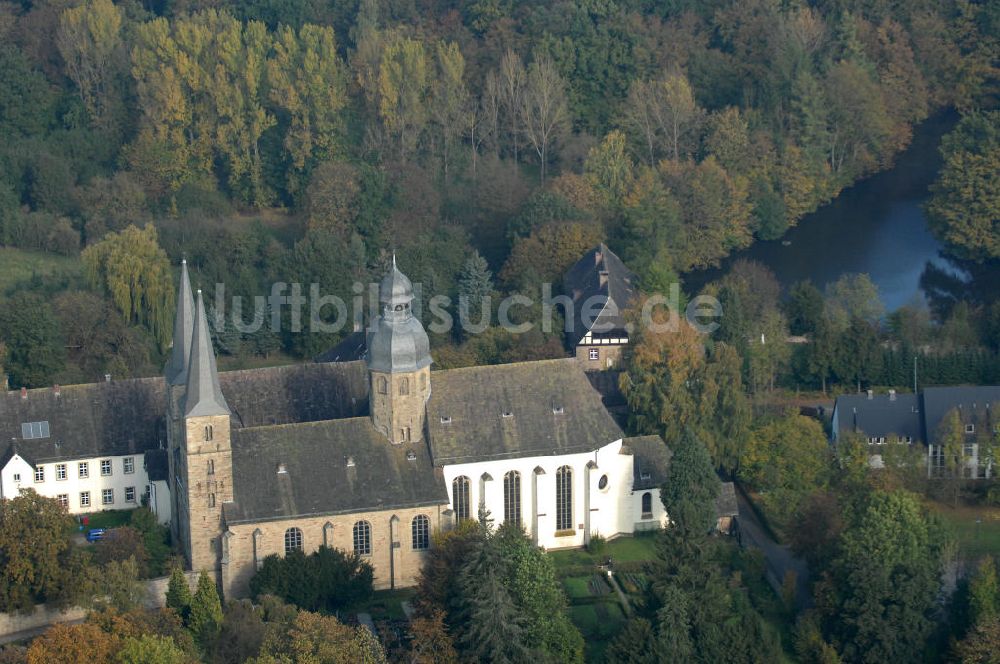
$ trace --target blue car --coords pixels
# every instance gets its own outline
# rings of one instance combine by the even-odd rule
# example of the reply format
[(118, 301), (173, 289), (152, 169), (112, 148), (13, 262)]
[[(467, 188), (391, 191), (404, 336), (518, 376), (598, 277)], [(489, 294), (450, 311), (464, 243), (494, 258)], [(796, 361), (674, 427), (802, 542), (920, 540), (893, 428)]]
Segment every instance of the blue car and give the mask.
[(86, 540), (92, 543), (100, 540), (104, 538), (105, 533), (105, 529), (101, 528), (97, 529), (92, 529), (87, 532), (86, 536)]

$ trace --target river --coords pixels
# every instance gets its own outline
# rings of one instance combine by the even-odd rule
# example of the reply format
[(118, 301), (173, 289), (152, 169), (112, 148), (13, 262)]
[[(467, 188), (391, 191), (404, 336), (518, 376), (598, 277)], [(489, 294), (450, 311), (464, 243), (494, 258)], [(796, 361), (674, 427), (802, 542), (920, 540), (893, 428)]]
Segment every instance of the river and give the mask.
[(928, 186), (932, 183), (942, 162), (938, 149), (942, 135), (954, 127), (958, 114), (946, 113), (930, 119), (915, 128), (911, 145), (898, 156), (893, 167), (866, 179), (843, 191), (835, 200), (804, 218), (779, 240), (760, 241), (726, 259), (720, 268), (692, 272), (684, 276), (685, 289), (691, 293), (725, 273), (734, 260), (745, 259), (760, 262), (771, 270), (785, 289), (797, 282), (808, 279), (821, 288), (848, 273), (867, 273), (876, 285), (888, 312), (907, 304), (923, 303), (930, 287), (926, 282), (937, 282), (950, 276), (967, 280), (965, 269), (943, 254), (944, 246), (930, 233), (923, 207), (929, 196)]

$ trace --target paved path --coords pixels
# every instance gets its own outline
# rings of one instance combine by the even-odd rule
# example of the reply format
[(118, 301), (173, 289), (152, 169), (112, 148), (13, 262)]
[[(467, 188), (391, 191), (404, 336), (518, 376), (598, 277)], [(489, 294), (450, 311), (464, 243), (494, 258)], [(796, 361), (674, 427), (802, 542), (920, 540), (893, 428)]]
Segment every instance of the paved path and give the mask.
[(743, 493), (737, 488), (737, 497), (739, 513), (739, 537), (741, 546), (759, 548), (765, 557), (767, 579), (777, 593), (781, 594), (782, 584), (787, 572), (791, 571), (795, 573), (797, 578), (795, 603), (798, 610), (812, 605), (809, 570), (805, 561), (795, 556), (787, 546), (779, 544), (769, 537)]

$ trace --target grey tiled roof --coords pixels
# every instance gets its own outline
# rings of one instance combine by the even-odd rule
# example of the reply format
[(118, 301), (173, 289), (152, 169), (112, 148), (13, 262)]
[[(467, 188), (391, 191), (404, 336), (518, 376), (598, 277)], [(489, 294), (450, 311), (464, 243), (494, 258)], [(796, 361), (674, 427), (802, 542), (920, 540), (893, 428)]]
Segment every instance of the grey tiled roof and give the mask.
[[(936, 433), (942, 419), (952, 408), (959, 408), (965, 424), (975, 424), (987, 410), (1000, 406), (1000, 386), (956, 386), (952, 387), (927, 387), (922, 392), (924, 416), (924, 424), (927, 435), (933, 441), (936, 437)], [(997, 415), (992, 420), (995, 424)]]
[[(135, 454), (159, 447), (166, 437), (164, 420), (166, 399), (163, 378), (144, 378), (78, 385), (63, 386), (57, 395), (53, 388), (28, 390), (24, 399), (19, 391), (0, 392), (0, 444), (5, 445), (15, 439), (21, 454), (39, 463), (103, 456)], [(22, 440), (22, 423), (49, 421), (49, 438)]]
[(178, 292), (173, 335), (173, 346), (169, 360), (165, 368), (165, 375), (169, 384), (176, 385), (186, 385), (188, 364), (190, 356), (190, 344), (193, 334), (195, 313), (186, 260), (181, 263), (181, 275)]
[(604, 406), (576, 359), (569, 358), (512, 364), (463, 368), (433, 373), (431, 379), (432, 394), (427, 407), (427, 426), (435, 465), (592, 451), (622, 437), (622, 432)]
[(222, 415), (232, 414), (220, 387), (215, 355), (208, 327), (202, 292), (198, 290), (195, 311), (194, 330), (191, 343), (190, 358), (187, 374), (187, 384), (184, 409), (186, 417)]
[(834, 434), (854, 431), (863, 433), (868, 436), (885, 436), (894, 435), (911, 437), (915, 441), (924, 441), (922, 426), (921, 409), (919, 397), (913, 394), (898, 394), (894, 399), (886, 394), (877, 394), (870, 398), (865, 394), (859, 395), (846, 395), (838, 397), (835, 404), (835, 413), (839, 431)]
[(624, 438), (622, 454), (633, 454), (633, 490), (646, 490), (658, 488), (666, 481), (668, 469), (672, 453), (660, 436), (652, 435)]
[[(596, 334), (624, 329), (625, 323), (622, 313), (631, 303), (636, 294), (636, 275), (627, 268), (617, 255), (602, 243), (590, 251), (568, 270), (563, 280), (563, 290), (574, 301), (572, 343), (577, 344), (591, 327)], [(593, 297), (609, 304), (594, 321), (584, 320), (584, 303)], [(602, 286), (600, 282), (602, 271), (607, 273), (606, 283)]]
[[(446, 504), (448, 500), (442, 473), (433, 466), (425, 443), (393, 445), (374, 429), (368, 416), (303, 424), (235, 430), (233, 436), (234, 491), (235, 503), (225, 504), (225, 516), (228, 523), (290, 518), (302, 515), (336, 514)], [(346, 463), (350, 456), (353, 466)]]

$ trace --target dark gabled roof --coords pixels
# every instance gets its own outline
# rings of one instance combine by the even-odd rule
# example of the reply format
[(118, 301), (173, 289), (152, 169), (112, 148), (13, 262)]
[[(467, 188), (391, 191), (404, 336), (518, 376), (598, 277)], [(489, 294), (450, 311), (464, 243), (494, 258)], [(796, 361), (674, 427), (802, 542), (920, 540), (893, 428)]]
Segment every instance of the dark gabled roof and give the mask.
[[(394, 445), (374, 429), (368, 416), (349, 419), (235, 430), (232, 441), (235, 502), (225, 504), (225, 516), (228, 523), (250, 522), (310, 515), (337, 514), (446, 504), (448, 500), (442, 472), (434, 468), (425, 443)], [(348, 456), (354, 460), (353, 468), (347, 465)], [(413, 460), (406, 458), (410, 452), (415, 456)]]
[(12, 441), (6, 448), (4, 452), (0, 457), (0, 469), (4, 468), (7, 464), (15, 455), (19, 456), (32, 466), (35, 466), (34, 461), (26, 456), (16, 441)]
[(622, 432), (606, 409), (577, 361), (570, 358), (501, 365), (473, 367), (436, 372), (431, 377), (432, 393), (427, 405), (427, 426), (434, 465), (472, 462), (530, 456), (543, 456), (591, 451), (623, 437)]
[(169, 468), (168, 454), (166, 449), (146, 450), (144, 458), (144, 467), (150, 481), (167, 481)]
[[(163, 378), (145, 378), (66, 386), (61, 387), (58, 394), (53, 388), (28, 390), (24, 399), (19, 391), (11, 391), (0, 394), (0, 442), (16, 439), (20, 454), (38, 463), (102, 456), (136, 454), (159, 447), (165, 439), (165, 414), (166, 402)], [(49, 438), (22, 439), (22, 423), (49, 421)]]
[(633, 454), (633, 490), (646, 490), (658, 488), (666, 481), (668, 468), (672, 453), (660, 436), (654, 435), (624, 438), (621, 454)]
[(234, 427), (247, 427), (319, 421), (359, 416), (368, 412), (368, 374), (363, 362), (288, 365), (284, 366), (220, 373), (221, 389), (232, 411)]
[(721, 482), (720, 491), (715, 501), (716, 518), (738, 516), (738, 505), (735, 490), (734, 482)]
[(315, 358), (314, 361), (318, 363), (341, 362), (348, 362), (365, 359), (367, 351), (366, 339), (366, 335), (365, 331), (361, 330), (353, 332), (347, 336), (336, 345)]
[[(568, 270), (563, 280), (563, 291), (573, 299), (573, 343), (578, 343), (590, 328), (597, 334), (624, 329), (626, 324), (621, 313), (631, 304), (636, 294), (636, 275), (627, 268), (617, 255), (602, 243), (590, 251)], [(604, 310), (592, 321), (584, 320), (585, 304), (590, 298), (607, 303)], [(601, 285), (601, 272), (606, 272), (606, 284)]]
[(839, 435), (844, 432), (861, 432), (868, 436), (886, 436), (890, 435), (909, 436), (915, 441), (924, 440), (920, 402), (919, 398), (913, 394), (897, 394), (894, 398), (886, 394), (874, 395), (870, 398), (865, 394), (859, 395), (846, 395), (838, 397), (835, 404), (835, 414), (839, 431), (834, 434)]
[[(988, 410), (1000, 404), (1000, 386), (956, 386), (954, 387), (927, 387), (922, 392), (925, 430), (929, 440), (936, 440), (936, 433), (941, 421), (948, 412), (954, 408), (959, 408), (965, 424), (975, 424)], [(995, 416), (991, 420), (996, 421)]]

